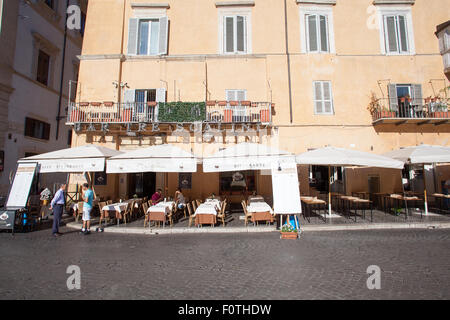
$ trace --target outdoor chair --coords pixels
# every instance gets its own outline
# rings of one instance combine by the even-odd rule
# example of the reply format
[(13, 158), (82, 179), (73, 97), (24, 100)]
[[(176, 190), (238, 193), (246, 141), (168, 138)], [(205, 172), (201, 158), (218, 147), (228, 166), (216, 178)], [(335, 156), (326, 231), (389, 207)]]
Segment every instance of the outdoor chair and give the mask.
[[(98, 208), (100, 212), (99, 222), (99, 226), (101, 227), (102, 219), (102, 214), (103, 216), (102, 209), (103, 207), (107, 205), (107, 202), (99, 202), (98, 204)], [(107, 222), (109, 219), (109, 213), (108, 215), (103, 217), (103, 219), (107, 224)]]
[(221, 204), (221, 209), (217, 216), (217, 219), (222, 222), (224, 228), (225, 226), (225, 216), (227, 203), (226, 199), (224, 199)]
[(189, 216), (189, 227), (191, 227), (192, 222), (195, 218), (194, 215), (194, 211), (193, 211), (191, 203), (188, 203), (187, 206), (187, 208)]
[(126, 225), (127, 223), (127, 217), (131, 216), (131, 212), (134, 204), (134, 202), (129, 202), (127, 205), (125, 212), (123, 214), (123, 219), (125, 223)]
[(176, 206), (174, 205), (170, 211), (171, 212), (167, 215), (167, 219), (171, 227), (173, 226), (173, 220), (176, 213)]
[(77, 205), (77, 212), (75, 214), (75, 221), (78, 222), (80, 216), (82, 216), (83, 212), (83, 210), (84, 202), (78, 202)]
[(201, 200), (197, 199), (195, 200), (196, 202), (197, 207), (198, 207), (202, 204)]
[(249, 221), (251, 221), (251, 214), (248, 213), (246, 204), (245, 200), (241, 200), (243, 201), (241, 203), (244, 211), (245, 217), (245, 226), (247, 226)]
[(149, 207), (147, 202), (143, 202), (145, 203), (142, 203), (142, 209), (144, 213), (144, 229), (148, 221), (149, 217), (149, 213), (147, 212)]
[(194, 213), (196, 211), (198, 206), (197, 205), (196, 201), (194, 199), (192, 202), (192, 206)]

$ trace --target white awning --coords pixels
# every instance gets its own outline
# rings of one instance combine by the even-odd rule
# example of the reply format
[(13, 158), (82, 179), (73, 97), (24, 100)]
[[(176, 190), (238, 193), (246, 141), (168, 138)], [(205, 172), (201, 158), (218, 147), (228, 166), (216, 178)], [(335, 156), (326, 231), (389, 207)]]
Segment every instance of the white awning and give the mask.
[(192, 154), (178, 147), (168, 144), (164, 145), (157, 145), (146, 148), (142, 148), (127, 152), (117, 156), (113, 157), (107, 161), (107, 173), (128, 173), (151, 172), (197, 172), (197, 158)]
[(105, 170), (105, 159), (120, 154), (122, 152), (100, 146), (91, 144), (78, 147), (59, 150), (34, 156), (20, 159), (17, 163), (38, 163), (40, 166), (39, 173), (70, 173), (93, 172), (101, 172)]
[(414, 164), (443, 163), (450, 163), (450, 147), (437, 146), (431, 145), (421, 145), (419, 146), (415, 146), (403, 148), (386, 153), (383, 155), (385, 156), (393, 158), (403, 162), (404, 163)]
[(221, 172), (245, 170), (271, 170), (273, 163), (295, 162), (295, 157), (288, 152), (278, 150), (275, 148), (260, 144), (248, 143), (241, 143), (220, 151), (210, 156), (203, 158), (203, 172)]
[(352, 166), (375, 167), (399, 169), (403, 169), (404, 165), (403, 162), (387, 157), (360, 151), (344, 149), (342, 148), (327, 147), (314, 150), (298, 155), (296, 159), (297, 164), (312, 165), (335, 166)]

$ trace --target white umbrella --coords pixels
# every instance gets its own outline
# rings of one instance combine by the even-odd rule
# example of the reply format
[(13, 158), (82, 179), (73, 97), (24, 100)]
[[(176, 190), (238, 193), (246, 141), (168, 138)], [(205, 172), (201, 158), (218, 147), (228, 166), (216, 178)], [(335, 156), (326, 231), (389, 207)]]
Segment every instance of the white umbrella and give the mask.
[(34, 162), (40, 164), (40, 173), (55, 173), (59, 172), (68, 173), (97, 172), (103, 172), (105, 167), (105, 159), (121, 154), (122, 152), (104, 147), (91, 144), (83, 146), (59, 150), (25, 158), (20, 159), (17, 163), (25, 163)]
[(123, 154), (110, 158), (107, 162), (107, 173), (119, 173), (154, 172), (197, 172), (197, 159), (193, 154), (173, 145), (167, 144), (163, 145), (157, 145), (145, 148), (141, 148), (123, 153)]
[(431, 145), (421, 145), (415, 146), (407, 147), (392, 151), (384, 154), (384, 155), (398, 160), (404, 163), (409, 164), (423, 164), (424, 191), (424, 199), (425, 215), (429, 214), (428, 213), (428, 207), (427, 198), (426, 181), (425, 164), (438, 163), (450, 163), (450, 147), (437, 146)]
[(294, 161), (294, 157), (291, 153), (261, 144), (249, 143), (240, 143), (219, 151), (212, 155), (203, 158), (203, 172), (222, 172), (244, 170), (270, 170), (274, 162), (281, 162)]
[(387, 157), (360, 151), (331, 147), (325, 147), (306, 152), (295, 157), (297, 164), (308, 165), (317, 165), (328, 166), (328, 175), (329, 191), (328, 198), (329, 214), (331, 217), (331, 193), (330, 170), (330, 166), (350, 166), (373, 167), (403, 169), (405, 163)]

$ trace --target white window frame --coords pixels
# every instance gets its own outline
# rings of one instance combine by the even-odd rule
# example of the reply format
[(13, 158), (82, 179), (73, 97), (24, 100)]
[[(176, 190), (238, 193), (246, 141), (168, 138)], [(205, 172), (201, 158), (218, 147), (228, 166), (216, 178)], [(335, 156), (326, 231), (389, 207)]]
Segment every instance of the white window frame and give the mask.
[[(314, 115), (334, 115), (335, 113), (334, 111), (333, 94), (332, 82), (328, 80), (316, 80), (312, 82), (313, 94), (313, 107)], [(316, 83), (321, 83), (322, 90), (322, 96), (324, 92), (324, 88), (322, 84), (327, 83), (329, 84), (330, 94), (330, 101), (329, 99), (330, 105), (330, 112), (324, 112), (326, 111), (321, 112), (317, 112), (316, 107), (316, 101), (319, 101), (316, 96), (316, 92), (315, 87)], [(329, 101), (324, 99), (324, 97), (321, 97), (320, 101), (324, 102)], [(323, 105), (323, 111), (325, 108), (323, 103)]]
[[(335, 54), (336, 52), (335, 46), (334, 25), (333, 9), (332, 6), (299, 6), (300, 26), (300, 31), (301, 53), (307, 53), (330, 54)], [(328, 51), (309, 51), (308, 27), (306, 23), (306, 15), (321, 15), (326, 16), (327, 20)], [(320, 24), (317, 25), (318, 42), (319, 48), (321, 39), (319, 35)]]
[[(218, 19), (219, 23), (218, 34), (218, 42), (219, 54), (228, 55), (240, 55), (251, 54), (252, 50), (251, 15), (251, 8), (220, 8), (218, 11)], [(226, 40), (225, 19), (227, 17), (235, 17), (237, 16), (241, 16), (245, 17), (244, 43), (245, 52), (239, 52), (235, 50), (234, 52), (226, 52), (225, 44)], [(237, 36), (234, 40), (234, 48), (237, 49)], [(236, 31), (237, 18), (235, 18), (234, 22)]]
[[(378, 20), (380, 36), (380, 44), (381, 54), (386, 55), (392, 55), (396, 56), (401, 55), (415, 55), (414, 31), (413, 24), (412, 15), (412, 11), (410, 6), (397, 7), (383, 6), (377, 6), (378, 16)], [(406, 20), (406, 28), (407, 38), (408, 52), (400, 52), (399, 50), (396, 52), (389, 52), (387, 49), (387, 31), (385, 27), (385, 16), (404, 16)], [(401, 44), (397, 43), (398, 47)]]
[[(160, 26), (159, 19), (153, 18), (155, 19), (149, 19), (139, 18), (138, 21), (137, 42), (137, 48), (136, 55), (139, 56), (155, 56), (159, 55), (158, 50), (159, 52), (159, 44), (160, 38), (159, 34), (160, 30)], [(147, 47), (147, 53), (142, 55), (139, 51), (140, 47), (140, 27), (142, 22), (147, 22), (145, 21), (149, 22), (148, 32)], [(156, 49), (157, 49), (157, 53), (153, 54), (150, 53), (151, 49), (150, 47), (151, 45), (152, 25), (153, 20), (154, 21), (158, 21), (158, 31)]]

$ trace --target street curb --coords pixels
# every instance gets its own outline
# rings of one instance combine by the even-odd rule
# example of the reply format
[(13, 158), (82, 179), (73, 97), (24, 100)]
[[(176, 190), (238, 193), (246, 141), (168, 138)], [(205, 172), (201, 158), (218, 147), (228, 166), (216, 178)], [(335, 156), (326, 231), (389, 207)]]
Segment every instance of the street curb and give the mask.
[[(210, 228), (212, 227), (199, 228), (195, 227), (189, 228), (157, 228), (153, 229), (149, 228), (125, 227), (110, 226), (104, 229), (104, 232), (108, 233), (129, 234), (155, 235), (172, 234), (181, 234), (218, 233), (222, 234), (227, 233), (251, 233), (274, 232), (279, 232), (274, 226), (240, 227), (218, 227)], [(301, 227), (303, 232), (341, 231), (372, 230), (403, 229), (450, 229), (450, 222), (425, 222), (423, 223), (386, 223), (368, 224), (346, 225), (327, 225), (305, 226)], [(66, 227), (79, 230), (81, 226), (78, 222), (67, 223)], [(92, 226), (92, 230), (97, 227)]]

